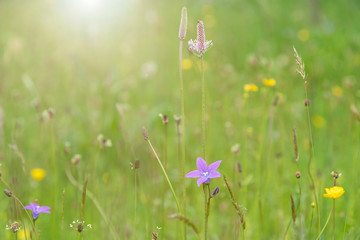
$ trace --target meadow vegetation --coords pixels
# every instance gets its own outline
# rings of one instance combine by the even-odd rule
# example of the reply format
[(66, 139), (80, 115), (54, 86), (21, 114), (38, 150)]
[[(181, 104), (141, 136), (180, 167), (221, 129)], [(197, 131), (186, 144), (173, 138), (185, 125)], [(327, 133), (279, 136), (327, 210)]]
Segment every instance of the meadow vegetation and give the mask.
[[(140, 0), (104, 1), (36, 0), (32, 1), (0, 0), (0, 185), (3, 192), (0, 198), (0, 239), (200, 239), (204, 240), (253, 239), (360, 239), (359, 177), (360, 143), (360, 34), (356, 20), (360, 13), (360, 4), (357, 0), (342, 1), (234, 0), (212, 1), (186, 1)], [(201, 48), (193, 42), (188, 46), (189, 39), (199, 39), (199, 24), (205, 28), (207, 43)], [(179, 36), (180, 20), (186, 5), (187, 23), (186, 35)]]

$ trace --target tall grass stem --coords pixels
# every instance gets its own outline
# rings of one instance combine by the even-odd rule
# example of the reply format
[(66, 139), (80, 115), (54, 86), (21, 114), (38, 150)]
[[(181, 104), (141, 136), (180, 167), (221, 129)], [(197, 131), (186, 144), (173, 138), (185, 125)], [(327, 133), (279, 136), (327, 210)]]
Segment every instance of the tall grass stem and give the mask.
[[(159, 164), (168, 183), (171, 190), (176, 203), (178, 209), (178, 213), (182, 215), (181, 210), (180, 204), (179, 203), (172, 185), (170, 180), (162, 163), (159, 157), (149, 139), (146, 139), (146, 140), (148, 143)], [(181, 231), (182, 239), (184, 239), (184, 225), (181, 221)]]

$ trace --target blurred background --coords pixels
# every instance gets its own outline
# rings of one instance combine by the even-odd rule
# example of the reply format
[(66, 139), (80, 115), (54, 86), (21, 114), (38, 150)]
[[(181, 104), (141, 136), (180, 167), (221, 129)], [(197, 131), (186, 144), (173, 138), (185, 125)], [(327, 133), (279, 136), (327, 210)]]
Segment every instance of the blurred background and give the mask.
[[(308, 235), (313, 201), (308, 172), (309, 148), (303, 79), (297, 74), (293, 46), (297, 49), (305, 64), (315, 151), (312, 169), (318, 194), (322, 226), (333, 203), (322, 197), (324, 187), (332, 187), (331, 170), (344, 173), (339, 183), (347, 192), (337, 203), (337, 238), (360, 239), (357, 200), (360, 196), (358, 175), (359, 165), (359, 128), (355, 109), (360, 106), (360, 34), (357, 20), (360, 15), (360, 2), (356, 0), (343, 1), (231, 0), (214, 1), (108, 0), (0, 0), (0, 169), (2, 176), (25, 206), (38, 199), (39, 204), (51, 207), (52, 215), (42, 214), (36, 224), (40, 230), (42, 239), (77, 239), (79, 234), (68, 225), (81, 217), (81, 191), (68, 180), (67, 170), (81, 186), (89, 175), (88, 190), (92, 192), (110, 222), (105, 222), (93, 200), (86, 198), (84, 219), (94, 227), (83, 232), (83, 239), (112, 239), (111, 227), (121, 239), (134, 239), (134, 196), (137, 195), (137, 239), (150, 239), (152, 232), (159, 233), (159, 239), (179, 239), (179, 222), (166, 216), (176, 212), (176, 206), (158, 165), (141, 134), (141, 127), (145, 125), (161, 159), (167, 159), (167, 170), (178, 196), (182, 196), (182, 174), (179, 163), (177, 126), (173, 117), (180, 114), (178, 36), (181, 8), (186, 5), (188, 14), (188, 29), (185, 42), (196, 37), (197, 20), (203, 20), (207, 39), (212, 40), (215, 45), (204, 55), (207, 90), (207, 143), (208, 163), (223, 159), (219, 171), (229, 179), (238, 202), (246, 208), (247, 228), (244, 235), (249, 239), (278, 239), (283, 237), (291, 217), (290, 193), (301, 200), (298, 239)], [(187, 51), (184, 43), (183, 68), (185, 88), (186, 136), (186, 172), (194, 170), (197, 156), (201, 156), (201, 80), (199, 59)], [(222, 179), (215, 179), (211, 187), (220, 187), (220, 194), (213, 200), (209, 223), (209, 239), (230, 239), (239, 237), (238, 219)], [(193, 179), (186, 179), (187, 197), (185, 214), (203, 231), (203, 195)], [(20, 209), (4, 194), (0, 199), (0, 229), (20, 219)], [(292, 129), (295, 125), (298, 136), (302, 192), (299, 196), (295, 174), (297, 170), (294, 158)], [(136, 176), (138, 187), (135, 191), (133, 163), (137, 160), (141, 163)], [(169, 115), (167, 137), (159, 113)], [(4, 230), (0, 234), (0, 239), (14, 239), (13, 232)], [(255, 92), (247, 92), (243, 85), (252, 83), (259, 87)], [(276, 86), (264, 86), (263, 79), (276, 79)], [(188, 228), (188, 239), (197, 239), (196, 235)], [(294, 234), (290, 228), (287, 239), (293, 239)], [(243, 165), (242, 173), (238, 173), (238, 163)], [(279, 105), (271, 108), (276, 97)], [(314, 226), (313, 237), (318, 234)], [(18, 239), (25, 239), (22, 232)]]

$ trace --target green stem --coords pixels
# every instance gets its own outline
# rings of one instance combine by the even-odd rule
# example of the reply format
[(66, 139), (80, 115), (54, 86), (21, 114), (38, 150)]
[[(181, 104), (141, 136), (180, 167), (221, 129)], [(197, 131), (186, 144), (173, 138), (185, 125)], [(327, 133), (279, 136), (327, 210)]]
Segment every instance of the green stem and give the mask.
[[(108, 226), (112, 235), (113, 239), (119, 239), (110, 220), (107, 217), (104, 211), (99, 203), (95, 197), (93, 193), (88, 190), (87, 189), (86, 194), (88, 197), (93, 203), (99, 212), (103, 219), (106, 225), (107, 226)], [(81, 191), (83, 191), (83, 186), (77, 182), (70, 172), (69, 168), (68, 166), (65, 170), (65, 173), (69, 181)]]
[(137, 174), (136, 176), (137, 171), (138, 170), (134, 169), (134, 181), (135, 187), (134, 204), (134, 240), (136, 240), (136, 225), (137, 209)]
[(323, 228), (320, 232), (317, 238), (316, 239), (316, 240), (320, 239), (320, 238), (328, 223), (332, 214), (332, 210), (331, 210), (326, 222)]
[(206, 184), (208, 188), (208, 197), (206, 211), (205, 229), (206, 233), (206, 237), (207, 237), (208, 227), (208, 220), (210, 212), (210, 205), (211, 195), (210, 188), (210, 184)]
[[(179, 51), (179, 70), (180, 84), (181, 104), (181, 150), (182, 154), (181, 155), (182, 157), (181, 162), (182, 176), (186, 176), (185, 175), (185, 107), (184, 86), (183, 78), (182, 65), (182, 56), (183, 40), (180, 40)], [(186, 216), (186, 193), (185, 178), (183, 177), (183, 202), (184, 216)], [(185, 229), (184, 228), (185, 236), (185, 240), (186, 238), (186, 225), (184, 225)]]
[(334, 240), (335, 238), (335, 199), (333, 199), (333, 228), (332, 239)]
[[(317, 197), (315, 184), (314, 179), (311, 172), (311, 167), (312, 159), (315, 158), (315, 153), (313, 143), (312, 131), (311, 126), (310, 114), (309, 105), (307, 105), (306, 108), (307, 123), (308, 133), (309, 143), (310, 147), (309, 156), (310, 154), (308, 165), (308, 172), (311, 182), (313, 189), (313, 194), (315, 201), (317, 210), (318, 218), (318, 228), (320, 231), (320, 211)], [(307, 85), (307, 81), (306, 80), (304, 84), (305, 94), (305, 101), (309, 100), (308, 99)]]
[[(176, 203), (178, 209), (178, 213), (182, 215), (180, 206), (174, 190), (169, 178), (164, 167), (159, 158), (158, 155), (152, 145), (150, 140), (148, 138), (147, 141), (159, 164), (168, 183), (171, 190)], [(184, 225), (181, 221), (181, 229), (182, 239), (184, 239)]]
[(314, 211), (312, 208), (311, 218), (309, 232), (309, 239), (311, 239), (311, 232), (313, 220)]
[[(14, 198), (16, 202), (21, 205), (22, 209), (25, 209), (25, 206), (23, 204), (16, 196), (6, 181), (4, 181), (2, 177), (0, 177), (0, 181), (13, 193), (12, 197)], [(32, 229), (35, 235), (35, 236), (37, 240), (37, 234), (34, 223), (33, 224), (33, 219), (26, 210), (25, 211), (29, 219), (32, 224)], [(25, 233), (25, 238), (26, 236), (26, 229), (24, 229)]]
[(205, 90), (205, 86), (204, 69), (203, 56), (200, 57), (201, 61), (201, 67), (202, 85), (202, 136), (203, 154), (204, 160), (206, 160), (206, 105)]
[(206, 191), (205, 187), (206, 189), (205, 182), (203, 185), (204, 201), (204, 240), (207, 240), (207, 200)]

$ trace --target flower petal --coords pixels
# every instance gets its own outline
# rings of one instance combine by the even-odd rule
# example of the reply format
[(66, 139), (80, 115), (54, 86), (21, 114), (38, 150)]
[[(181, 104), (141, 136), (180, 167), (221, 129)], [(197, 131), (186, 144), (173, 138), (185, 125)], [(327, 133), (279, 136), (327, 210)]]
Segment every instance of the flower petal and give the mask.
[(203, 183), (207, 181), (209, 178), (204, 178), (202, 177), (198, 179), (197, 182), (198, 186), (199, 186)]
[(220, 173), (216, 171), (211, 171), (213, 172), (210, 172), (209, 178), (214, 178), (221, 177), (221, 174)]
[(43, 207), (40, 207), (38, 211), (40, 212), (49, 213), (51, 212), (47, 211), (51, 208), (46, 206), (45, 206), (41, 206)]
[(34, 210), (33, 209), (33, 207), (28, 205), (29, 206), (25, 206), (24, 209)]
[(35, 203), (30, 203), (30, 205), (33, 209), (40, 206), (38, 205), (40, 204)]
[(207, 163), (202, 158), (198, 157), (197, 160), (197, 167), (200, 171), (204, 172), (208, 171)]
[(208, 171), (210, 172), (216, 170), (219, 166), (221, 162), (221, 160), (217, 161), (213, 163), (208, 166)]
[(190, 172), (185, 175), (185, 177), (192, 178), (197, 178), (202, 176), (200, 171), (198, 170), (194, 170)]

